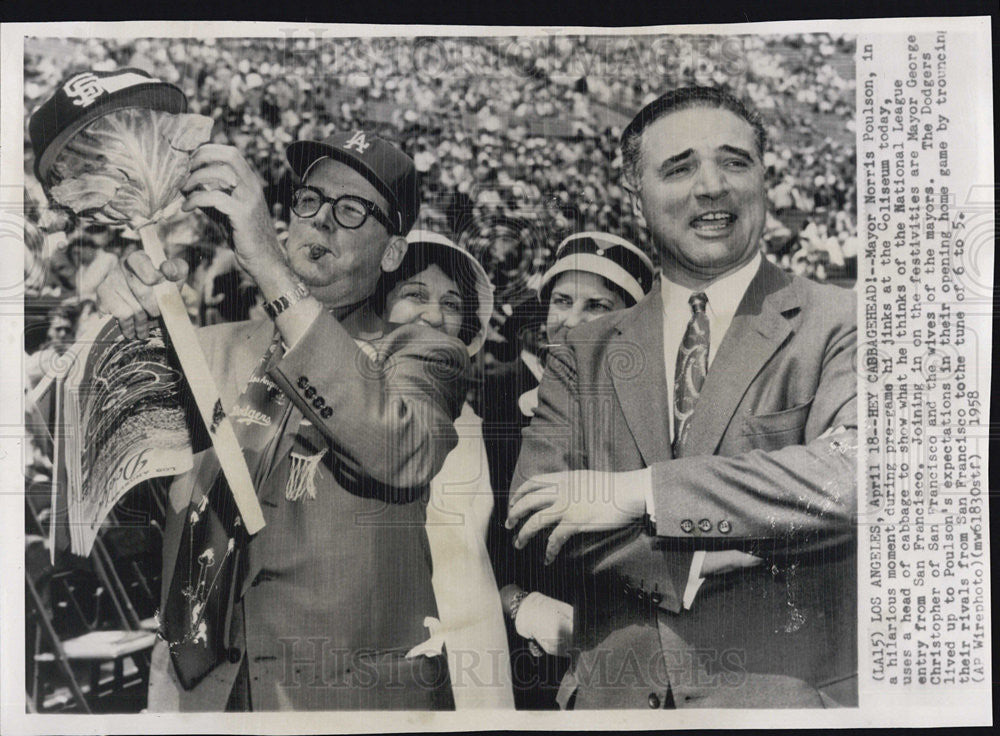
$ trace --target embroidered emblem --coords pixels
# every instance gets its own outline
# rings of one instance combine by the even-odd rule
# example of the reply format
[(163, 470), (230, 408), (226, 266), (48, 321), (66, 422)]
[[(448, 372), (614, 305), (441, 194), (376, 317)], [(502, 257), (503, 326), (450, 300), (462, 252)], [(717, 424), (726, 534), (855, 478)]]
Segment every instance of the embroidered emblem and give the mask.
[(88, 107), (99, 97), (106, 92), (94, 73), (86, 72), (73, 77), (64, 85), (63, 89), (67, 96), (73, 99), (73, 104), (82, 107)]
[(315, 475), (320, 461), (326, 452), (326, 447), (319, 452), (310, 456), (302, 455), (292, 451), (290, 469), (285, 494), (286, 499), (294, 502), (305, 496), (311, 499), (316, 499)]
[(369, 148), (371, 144), (367, 142), (366, 137), (363, 131), (356, 131), (348, 141), (342, 146), (346, 149), (355, 148), (360, 153), (364, 153)]

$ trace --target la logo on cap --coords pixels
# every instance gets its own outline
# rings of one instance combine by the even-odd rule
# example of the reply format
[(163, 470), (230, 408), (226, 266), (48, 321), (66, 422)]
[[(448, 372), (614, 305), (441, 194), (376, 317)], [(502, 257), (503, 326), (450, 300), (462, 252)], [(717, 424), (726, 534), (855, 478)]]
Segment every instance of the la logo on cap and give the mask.
[(355, 148), (360, 153), (364, 153), (369, 148), (371, 144), (367, 142), (364, 132), (359, 130), (360, 131), (355, 131), (351, 138), (342, 146), (346, 149)]

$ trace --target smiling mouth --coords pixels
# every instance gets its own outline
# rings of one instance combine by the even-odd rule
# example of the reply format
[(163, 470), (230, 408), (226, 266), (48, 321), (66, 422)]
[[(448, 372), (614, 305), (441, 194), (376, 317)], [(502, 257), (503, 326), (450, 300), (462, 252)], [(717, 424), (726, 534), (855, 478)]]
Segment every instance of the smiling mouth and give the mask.
[(716, 234), (725, 232), (733, 226), (738, 219), (736, 214), (730, 212), (720, 211), (715, 211), (706, 213), (694, 218), (690, 221), (690, 226), (700, 233), (709, 234)]

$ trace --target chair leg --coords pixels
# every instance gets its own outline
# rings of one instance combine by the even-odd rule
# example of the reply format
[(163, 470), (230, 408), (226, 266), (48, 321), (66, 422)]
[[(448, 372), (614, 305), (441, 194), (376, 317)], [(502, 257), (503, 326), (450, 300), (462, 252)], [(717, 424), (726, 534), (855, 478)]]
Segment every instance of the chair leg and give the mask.
[(88, 703), (70, 666), (58, 635), (54, 629), (40, 597), (31, 578), (25, 573), (25, 579), (32, 605), (37, 612), (38, 620), (41, 625), (45, 635), (50, 641), (55, 651), (56, 663), (68, 682), (72, 693), (82, 709), (86, 713), (92, 712)]
[(40, 664), (36, 659), (41, 650), (41, 640), (42, 634), (40, 626), (36, 626), (35, 630), (32, 667), (32, 679), (31, 702), (33, 705), (32, 712), (39, 712), (41, 708), (43, 695), (41, 691)]
[(94, 660), (90, 662), (89, 672), (90, 670), (90, 678), (91, 696), (95, 698), (100, 697), (100, 684), (101, 662), (98, 660)]

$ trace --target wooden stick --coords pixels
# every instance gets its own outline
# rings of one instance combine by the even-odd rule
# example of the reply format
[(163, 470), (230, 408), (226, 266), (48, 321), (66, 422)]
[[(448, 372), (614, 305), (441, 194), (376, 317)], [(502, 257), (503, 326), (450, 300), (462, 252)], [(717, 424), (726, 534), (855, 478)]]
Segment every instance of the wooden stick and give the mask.
[[(183, 301), (175, 285), (167, 280), (154, 286), (154, 292), (168, 334), (176, 350), (183, 372), (195, 398), (197, 407), (207, 429), (224, 475), (231, 489), (244, 525), (249, 534), (254, 534), (261, 530), (265, 523), (250, 473), (228, 416), (223, 412), (221, 398)], [(137, 229), (144, 249), (157, 269), (166, 258), (163, 247), (155, 230), (150, 223)]]

